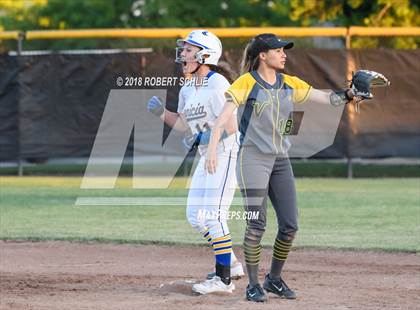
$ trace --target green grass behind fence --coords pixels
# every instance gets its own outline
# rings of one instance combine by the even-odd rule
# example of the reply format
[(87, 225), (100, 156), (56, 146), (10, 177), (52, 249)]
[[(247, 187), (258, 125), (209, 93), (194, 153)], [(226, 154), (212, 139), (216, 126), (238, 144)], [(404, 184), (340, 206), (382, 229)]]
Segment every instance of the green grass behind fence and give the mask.
[[(386, 177), (420, 178), (420, 166), (413, 164), (375, 164), (353, 163), (353, 177), (358, 178), (388, 178)], [(331, 162), (318, 160), (308, 161), (309, 162), (292, 161), (294, 173), (298, 177), (336, 177), (343, 178), (347, 177), (347, 164), (344, 162)], [(23, 171), (26, 176), (36, 175), (66, 175), (83, 176), (87, 166), (83, 164), (49, 164), (25, 165)], [(142, 168), (142, 171), (155, 175), (160, 171), (167, 172), (167, 168), (163, 167), (160, 163), (159, 165), (148, 165)], [(17, 175), (18, 171), (17, 167), (0, 167), (0, 175)], [(120, 175), (127, 176), (132, 176), (132, 164), (123, 164), (120, 171)]]

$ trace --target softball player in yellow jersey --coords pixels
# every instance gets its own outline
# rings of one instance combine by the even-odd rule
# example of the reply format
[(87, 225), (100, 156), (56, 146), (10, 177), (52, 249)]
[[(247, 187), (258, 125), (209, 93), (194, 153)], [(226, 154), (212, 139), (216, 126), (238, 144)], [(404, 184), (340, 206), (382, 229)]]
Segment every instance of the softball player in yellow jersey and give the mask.
[[(225, 102), (224, 94), (231, 84), (223, 74), (228, 75), (226, 71), (217, 65), (222, 52), (222, 46), (220, 40), (213, 34), (205, 30), (194, 30), (184, 39), (178, 41), (176, 62), (181, 63), (185, 75), (192, 75), (200, 82), (200, 78), (208, 78), (204, 85), (187, 84), (182, 87), (179, 94), (178, 109), (176, 114), (165, 109), (158, 97), (153, 97), (148, 104), (149, 111), (157, 115), (169, 125), (180, 131), (190, 131), (193, 135), (194, 144), (198, 145), (198, 151), (201, 156), (191, 181), (187, 205), (187, 218), (192, 227), (202, 234), (207, 241), (212, 245), (216, 263), (216, 272), (208, 275), (206, 281), (193, 285), (193, 291), (202, 294), (217, 292), (233, 292), (234, 286), (230, 278), (244, 275), (242, 265), (236, 258), (232, 250), (232, 243), (226, 217), (227, 212), (232, 201), (236, 187), (236, 177), (235, 173), (236, 161), (238, 151), (237, 128), (235, 116), (225, 125), (226, 131), (216, 146), (216, 155), (220, 163), (220, 171), (215, 174), (209, 174), (205, 169), (205, 156), (211, 129), (215, 120), (222, 110)], [(200, 210), (204, 214), (204, 218), (200, 218)]]
[[(218, 165), (215, 148), (223, 127), (237, 108), (238, 114), (240, 137), (240, 148), (237, 165), (237, 176), (246, 211), (259, 211), (259, 218), (247, 220), (244, 242), (244, 252), (249, 281), (246, 291), (246, 298), (251, 301), (262, 302), (268, 300), (264, 290), (278, 295), (283, 298), (292, 299), (296, 298), (295, 292), (289, 288), (281, 277), (282, 269), (292, 246), (292, 242), (298, 229), (295, 182), (291, 165), (287, 155), (290, 145), (289, 139), (285, 133), (285, 125), (294, 104), (303, 103), (309, 99), (316, 102), (336, 105), (348, 103), (354, 95), (350, 89), (329, 93), (314, 89), (304, 81), (296, 77), (280, 73), (286, 62), (285, 50), (293, 47), (293, 43), (281, 40), (273, 34), (261, 34), (252, 39), (245, 50), (242, 62), (242, 74), (229, 88), (226, 93), (227, 101), (222, 112), (215, 122), (207, 152), (206, 168), (209, 173), (216, 173)], [(261, 241), (266, 225), (266, 205), (269, 196), (277, 217), (278, 230), (274, 245), (270, 272), (265, 277), (263, 288), (259, 285), (258, 274), (261, 250)]]

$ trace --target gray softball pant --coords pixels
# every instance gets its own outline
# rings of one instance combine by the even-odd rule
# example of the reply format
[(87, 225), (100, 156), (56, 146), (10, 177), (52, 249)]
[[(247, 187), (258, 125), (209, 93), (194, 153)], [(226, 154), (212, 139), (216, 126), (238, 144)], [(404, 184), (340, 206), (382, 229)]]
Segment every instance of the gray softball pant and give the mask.
[(239, 151), (237, 163), (237, 174), (238, 182), (242, 195), (244, 199), (245, 211), (259, 211), (259, 215), (256, 219), (252, 218), (247, 220), (247, 227), (245, 235), (245, 242), (248, 240), (255, 244), (255, 242), (260, 242), (266, 227), (267, 207), (267, 198), (269, 197), (271, 201), (277, 217), (278, 229), (277, 239), (288, 241), (292, 241), (298, 228), (297, 220), (298, 216), (298, 212), (296, 202), (296, 197), (295, 180), (290, 161), (287, 157), (270, 154), (264, 154), (256, 146), (242, 146)]

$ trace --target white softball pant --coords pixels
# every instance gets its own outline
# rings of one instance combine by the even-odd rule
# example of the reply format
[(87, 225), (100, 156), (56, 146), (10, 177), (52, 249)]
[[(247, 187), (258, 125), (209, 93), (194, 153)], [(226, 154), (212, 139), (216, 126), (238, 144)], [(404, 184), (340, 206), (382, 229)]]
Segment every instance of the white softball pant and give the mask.
[(229, 234), (229, 229), (227, 223), (226, 215), (232, 202), (237, 184), (235, 169), (236, 165), (237, 152), (235, 148), (232, 150), (227, 150), (218, 154), (217, 160), (218, 164), (215, 174), (208, 174), (204, 167), (205, 163), (205, 155), (201, 156), (195, 171), (192, 177), (187, 203), (186, 215), (189, 222), (198, 232), (202, 233), (208, 230), (213, 239)]

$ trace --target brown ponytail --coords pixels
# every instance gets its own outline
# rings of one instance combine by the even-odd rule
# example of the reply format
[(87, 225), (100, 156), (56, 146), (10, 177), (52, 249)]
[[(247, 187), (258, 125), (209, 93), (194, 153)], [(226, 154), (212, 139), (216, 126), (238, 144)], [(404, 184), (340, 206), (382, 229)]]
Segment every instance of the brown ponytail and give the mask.
[(210, 69), (210, 70), (218, 73), (222, 75), (228, 80), (231, 85), (235, 79), (235, 75), (230, 66), (227, 62), (222, 61), (215, 65), (210, 64), (208, 65)]
[(253, 56), (251, 52), (251, 48), (253, 41), (252, 39), (247, 45), (243, 53), (242, 57), (240, 74), (242, 75), (248, 72), (257, 70), (259, 66), (259, 54)]

